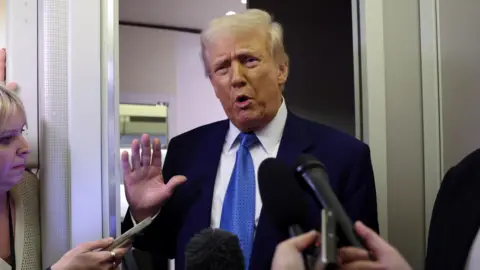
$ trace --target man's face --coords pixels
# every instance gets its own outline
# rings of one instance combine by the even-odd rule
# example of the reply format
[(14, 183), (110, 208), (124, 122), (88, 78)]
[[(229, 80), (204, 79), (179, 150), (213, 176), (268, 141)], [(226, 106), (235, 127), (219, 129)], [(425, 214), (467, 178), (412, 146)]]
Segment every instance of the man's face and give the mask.
[(288, 67), (286, 63), (276, 63), (271, 53), (266, 34), (256, 30), (236, 34), (225, 34), (206, 46), (206, 63), (210, 71), (210, 79), (217, 97), (220, 101), (228, 117), (236, 127), (245, 132), (261, 129), (274, 118), (281, 104), (282, 98), (281, 84), (285, 83), (288, 72)]

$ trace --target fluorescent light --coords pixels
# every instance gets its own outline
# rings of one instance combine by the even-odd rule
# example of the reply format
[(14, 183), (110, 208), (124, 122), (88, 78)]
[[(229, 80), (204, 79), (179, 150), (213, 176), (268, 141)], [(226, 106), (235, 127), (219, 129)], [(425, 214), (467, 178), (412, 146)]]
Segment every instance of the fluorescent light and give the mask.
[(236, 14), (236, 12), (232, 11), (230, 11), (225, 14), (227, 15), (232, 15)]
[(243, 4), (246, 4), (247, 2), (247, 0), (241, 0), (242, 5)]

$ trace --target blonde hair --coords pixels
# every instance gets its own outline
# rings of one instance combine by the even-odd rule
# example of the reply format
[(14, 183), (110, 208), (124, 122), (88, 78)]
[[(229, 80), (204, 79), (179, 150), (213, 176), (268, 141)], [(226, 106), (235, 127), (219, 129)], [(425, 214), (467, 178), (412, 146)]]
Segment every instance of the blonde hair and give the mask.
[(26, 115), (24, 106), (21, 100), (18, 96), (14, 91), (10, 90), (4, 85), (0, 84), (0, 130), (2, 130), (10, 118), (20, 112), (26, 120)]
[(281, 24), (277, 22), (275, 22), (270, 14), (262, 10), (256, 9), (249, 9), (244, 12), (232, 15), (221, 16), (211, 21), (207, 28), (204, 29), (201, 34), (201, 54), (206, 76), (210, 76), (210, 72), (206, 52), (206, 47), (217, 38), (223, 34), (228, 33), (232, 33), (237, 34), (254, 30), (264, 31), (267, 35), (268, 46), (270, 47), (270, 52), (277, 64), (288, 64), (289, 59), (284, 47), (283, 40), (283, 30)]

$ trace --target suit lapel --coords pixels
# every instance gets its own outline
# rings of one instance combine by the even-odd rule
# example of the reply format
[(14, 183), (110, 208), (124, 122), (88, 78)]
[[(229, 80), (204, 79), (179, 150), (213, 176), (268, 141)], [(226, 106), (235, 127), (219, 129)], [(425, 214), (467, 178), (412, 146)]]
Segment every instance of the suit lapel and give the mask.
[[(277, 156), (277, 158), (289, 166), (291, 166), (297, 157), (309, 149), (313, 144), (312, 140), (309, 135), (305, 124), (302, 119), (299, 118), (289, 111), (287, 116), (287, 120), (284, 129)], [(282, 234), (287, 233), (281, 231), (272, 224), (265, 215), (263, 211), (261, 211), (255, 237), (251, 260), (251, 269), (267, 269), (271, 262), (275, 248), (278, 242), (282, 241), (288, 236)]]
[(199, 153), (201, 156), (194, 159), (201, 163), (193, 165), (197, 168), (192, 171), (192, 177), (196, 179), (195, 187), (194, 189), (196, 194), (190, 194), (198, 196), (193, 208), (190, 212), (191, 216), (189, 219), (192, 225), (192, 232), (195, 233), (205, 228), (210, 226), (211, 220), (211, 214), (213, 195), (215, 182), (226, 134), (228, 130), (228, 121), (226, 120), (219, 123), (219, 126), (212, 128), (210, 132), (202, 134), (205, 136), (199, 141), (200, 149), (194, 153)]
[(308, 150), (308, 148), (312, 146), (313, 143), (311, 137), (309, 136), (307, 128), (304, 121), (289, 111), (287, 117), (286, 123), (280, 144), (279, 150), (277, 156), (277, 158), (285, 163), (289, 166), (292, 165), (296, 158), (301, 154)]

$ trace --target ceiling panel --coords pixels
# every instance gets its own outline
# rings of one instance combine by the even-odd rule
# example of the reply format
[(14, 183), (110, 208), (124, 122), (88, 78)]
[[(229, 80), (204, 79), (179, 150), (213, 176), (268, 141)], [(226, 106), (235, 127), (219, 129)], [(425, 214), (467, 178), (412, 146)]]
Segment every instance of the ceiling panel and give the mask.
[(215, 17), (223, 15), (230, 11), (239, 12), (246, 10), (246, 5), (240, 0), (150, 0), (119, 0), (119, 6), (120, 20), (125, 21), (169, 26), (201, 29), (207, 25), (209, 21)]

